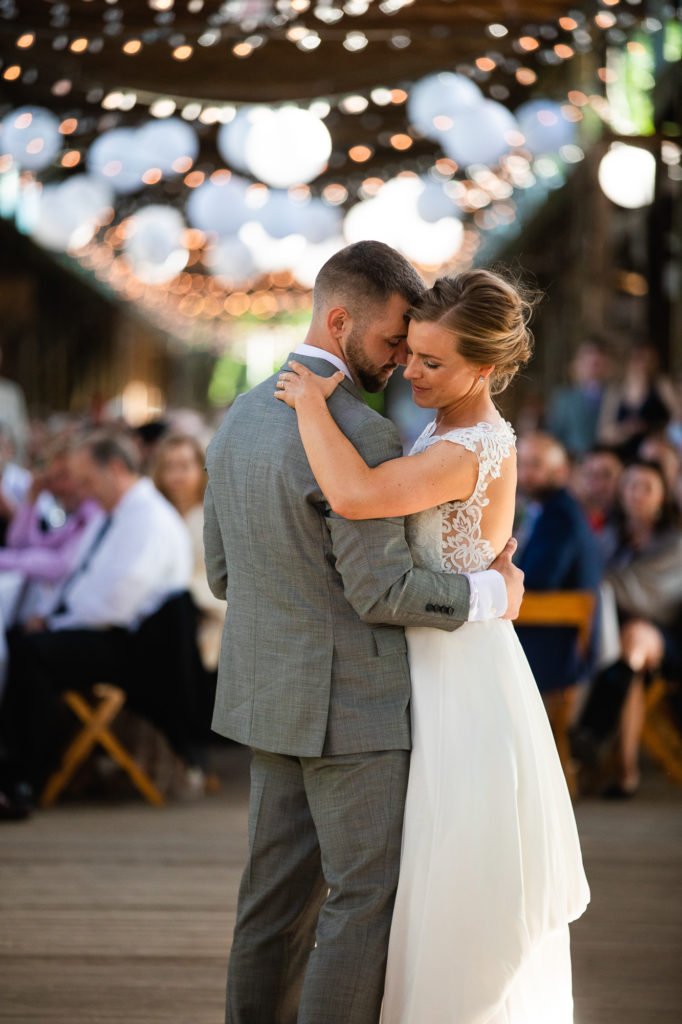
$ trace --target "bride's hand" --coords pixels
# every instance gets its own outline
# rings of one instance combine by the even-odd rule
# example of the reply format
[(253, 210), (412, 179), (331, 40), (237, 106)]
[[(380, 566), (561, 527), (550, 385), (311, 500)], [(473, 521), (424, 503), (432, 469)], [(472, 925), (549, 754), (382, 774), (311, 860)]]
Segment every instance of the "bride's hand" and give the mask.
[(293, 361), (287, 365), (290, 369), (280, 372), (274, 397), (284, 402), (293, 409), (297, 408), (297, 403), (311, 397), (319, 396), (325, 402), (331, 396), (345, 376), (342, 371), (338, 371), (330, 377), (319, 376), (300, 363)]

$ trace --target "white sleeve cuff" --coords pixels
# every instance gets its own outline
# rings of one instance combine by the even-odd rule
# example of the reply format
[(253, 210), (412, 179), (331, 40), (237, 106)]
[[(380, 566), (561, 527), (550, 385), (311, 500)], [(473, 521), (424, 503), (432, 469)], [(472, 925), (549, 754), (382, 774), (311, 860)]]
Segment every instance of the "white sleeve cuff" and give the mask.
[(501, 574), (495, 570), (487, 570), (471, 574), (465, 573), (470, 585), (470, 596), (469, 621), (486, 621), (502, 617), (506, 613), (508, 600), (505, 582)]

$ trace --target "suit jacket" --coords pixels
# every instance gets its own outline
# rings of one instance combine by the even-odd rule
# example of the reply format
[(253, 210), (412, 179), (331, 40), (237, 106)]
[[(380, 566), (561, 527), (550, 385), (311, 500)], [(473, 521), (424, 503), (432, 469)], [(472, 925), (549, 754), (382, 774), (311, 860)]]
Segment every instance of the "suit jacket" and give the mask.
[[(560, 590), (588, 590), (597, 591), (603, 575), (602, 559), (597, 544), (584, 514), (578, 503), (568, 491), (558, 488), (545, 501), (541, 512), (515, 562), (525, 573), (525, 586), (527, 591)], [(518, 627), (517, 632), (541, 691), (568, 687), (575, 684), (588, 669), (588, 665), (578, 656), (575, 629), (559, 627)]]
[[(295, 412), (274, 399), (275, 376), (234, 402), (209, 448), (207, 457), (208, 483), (205, 504), (205, 544), (208, 581), (215, 595), (228, 600), (213, 725), (216, 732), (257, 748), (298, 757), (410, 748), (409, 708), (410, 682), (403, 625), (433, 626), (451, 631), (469, 616), (469, 586), (466, 577), (434, 573), (414, 566), (405, 538), (403, 518), (351, 522), (332, 514), (310, 470), (300, 439)], [(359, 390), (346, 378), (329, 400), (330, 413), (370, 466), (403, 454), (395, 426), (365, 405)], [(292, 355), (317, 373), (328, 376), (336, 371), (326, 360)]]

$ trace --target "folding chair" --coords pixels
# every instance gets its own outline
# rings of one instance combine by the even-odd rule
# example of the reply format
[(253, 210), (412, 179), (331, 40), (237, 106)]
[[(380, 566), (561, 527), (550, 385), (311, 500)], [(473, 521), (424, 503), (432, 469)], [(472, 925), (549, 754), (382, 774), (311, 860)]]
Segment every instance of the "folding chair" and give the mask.
[(642, 735), (642, 745), (649, 755), (677, 785), (682, 785), (682, 736), (666, 704), (665, 700), (670, 686), (663, 677), (657, 676), (648, 687), (645, 700), (646, 714)]
[[(519, 625), (537, 627), (574, 627), (577, 631), (577, 644), (581, 654), (586, 654), (590, 643), (596, 599), (594, 593), (586, 591), (526, 592), (517, 621)], [(573, 799), (577, 794), (577, 785), (570, 747), (569, 738), (577, 694), (577, 686), (545, 694), (545, 705), (569, 791)]]
[(66, 691), (63, 695), (63, 700), (81, 722), (83, 726), (64, 753), (60, 766), (50, 777), (41, 796), (41, 807), (51, 806), (73, 777), (76, 771), (97, 745), (101, 746), (127, 774), (137, 789), (150, 804), (160, 807), (165, 804), (164, 797), (146, 773), (112, 733), (110, 727), (124, 706), (127, 699), (124, 691), (110, 684), (100, 683), (93, 687), (94, 702), (90, 703), (77, 691)]

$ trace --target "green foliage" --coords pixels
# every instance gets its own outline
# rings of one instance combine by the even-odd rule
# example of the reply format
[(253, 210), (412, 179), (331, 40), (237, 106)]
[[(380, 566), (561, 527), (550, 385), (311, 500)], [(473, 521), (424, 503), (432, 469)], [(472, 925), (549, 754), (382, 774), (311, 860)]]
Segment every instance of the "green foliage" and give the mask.
[(208, 391), (208, 399), (212, 406), (221, 407), (230, 405), (240, 393), (246, 389), (246, 364), (229, 353), (226, 353), (216, 362)]

